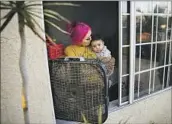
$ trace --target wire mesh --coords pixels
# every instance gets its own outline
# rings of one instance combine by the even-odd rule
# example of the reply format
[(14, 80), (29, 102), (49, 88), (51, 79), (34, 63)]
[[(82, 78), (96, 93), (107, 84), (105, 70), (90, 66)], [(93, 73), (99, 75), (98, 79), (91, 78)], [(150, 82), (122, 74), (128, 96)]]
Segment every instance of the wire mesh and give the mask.
[(66, 62), (62, 61), (58, 60), (60, 61), (51, 61), (51, 65), (50, 69), (51, 73), (50, 76), (53, 95), (54, 106), (56, 118), (66, 120), (78, 121), (83, 122), (83, 119), (81, 114), (83, 114), (89, 122), (94, 123), (98, 122), (98, 113), (100, 105), (101, 105), (102, 115), (102, 119), (104, 122), (107, 117), (107, 88), (106, 83), (107, 83), (105, 74), (98, 64), (96, 64), (92, 62)]

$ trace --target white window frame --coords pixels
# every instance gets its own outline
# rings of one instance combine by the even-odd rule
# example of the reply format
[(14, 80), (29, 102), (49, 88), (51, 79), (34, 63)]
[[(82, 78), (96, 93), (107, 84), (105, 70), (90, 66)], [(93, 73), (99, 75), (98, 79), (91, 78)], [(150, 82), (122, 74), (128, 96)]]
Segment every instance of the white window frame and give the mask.
[[(153, 68), (151, 63), (150, 64), (150, 68), (145, 70), (140, 71), (140, 67), (138, 72), (135, 72), (135, 47), (139, 45), (150, 44), (151, 46), (151, 52), (154, 44), (157, 46), (157, 44), (161, 43), (165, 43), (166, 44), (165, 49), (166, 52), (167, 50), (167, 43), (171, 44), (170, 45), (169, 56), (169, 63), (171, 62), (170, 57), (172, 53), (171, 51), (172, 51), (171, 45), (172, 43), (172, 30), (170, 40), (167, 40), (167, 33), (168, 27), (166, 30), (166, 37), (165, 41), (163, 41), (153, 42), (153, 37), (151, 38), (151, 42), (147, 43), (142, 43), (136, 44), (136, 10), (135, 1), (130, 1), (130, 12), (129, 14), (125, 14), (122, 12), (123, 8), (123, 2), (127, 2), (125, 1), (119, 1), (119, 14), (118, 12), (119, 18), (118, 17), (119, 25), (119, 67), (118, 73), (119, 73), (118, 77), (119, 83), (118, 92), (118, 105), (121, 106), (128, 104), (132, 104), (132, 103), (149, 97), (165, 91), (167, 90), (171, 90), (172, 88), (171, 86), (166, 88), (161, 87), (163, 88), (162, 89), (156, 92), (151, 93), (151, 85), (153, 86), (152, 90), (153, 89), (154, 91), (154, 82), (156, 81), (154, 79), (152, 84), (151, 83), (151, 75), (152, 77), (153, 75), (153, 80), (155, 77), (155, 70), (159, 68), (164, 68), (163, 73), (163, 83), (162, 87), (164, 84), (164, 79), (165, 67), (168, 67), (167, 78), (167, 83), (169, 79), (170, 70), (170, 66), (172, 66), (172, 64), (165, 64), (166, 58), (166, 53), (165, 56), (164, 64), (161, 66), (156, 67), (155, 65)], [(135, 75), (138, 74), (144, 73), (145, 72), (150, 72), (149, 83), (149, 92), (147, 96), (141, 97), (137, 99), (134, 99), (134, 89)], [(122, 20), (123, 15), (129, 15), (130, 17), (130, 26), (129, 32), (130, 30), (129, 36), (130, 34), (130, 39), (128, 40), (133, 41), (128, 44), (130, 45), (123, 45), (123, 33), (122, 31), (123, 27)], [(124, 51), (122, 51), (124, 47), (128, 47), (130, 49), (129, 52), (130, 57), (129, 60), (129, 74), (122, 74), (122, 52)], [(129, 98), (127, 102), (122, 102), (122, 78), (126, 76), (129, 76)], [(167, 15), (168, 18), (170, 14), (160, 14), (163, 15)], [(152, 75), (151, 74), (152, 69), (154, 72), (154, 74)], [(167, 26), (169, 22), (167, 17)], [(153, 57), (151, 53), (151, 62)], [(145, 15), (152, 15), (149, 13)], [(154, 14), (153, 12), (153, 16), (158, 14)], [(171, 5), (172, 7), (172, 3), (171, 1)], [(138, 60), (141, 61), (141, 60), (142, 59)], [(140, 62), (139, 65), (140, 66)]]

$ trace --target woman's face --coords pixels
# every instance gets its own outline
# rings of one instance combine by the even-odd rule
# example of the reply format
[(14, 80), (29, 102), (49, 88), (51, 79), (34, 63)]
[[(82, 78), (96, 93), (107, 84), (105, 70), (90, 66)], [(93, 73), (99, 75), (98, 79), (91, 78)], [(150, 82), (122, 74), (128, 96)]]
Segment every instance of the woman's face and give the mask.
[(84, 38), (81, 44), (83, 46), (88, 46), (90, 44), (91, 40), (91, 33), (92, 33), (90, 29)]

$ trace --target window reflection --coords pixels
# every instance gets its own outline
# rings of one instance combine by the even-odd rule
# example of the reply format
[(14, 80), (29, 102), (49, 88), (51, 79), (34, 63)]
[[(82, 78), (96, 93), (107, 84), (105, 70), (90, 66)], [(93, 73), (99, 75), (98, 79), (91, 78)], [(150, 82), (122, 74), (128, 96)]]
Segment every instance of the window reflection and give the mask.
[[(167, 26), (167, 16), (155, 16), (154, 19), (154, 28), (153, 33), (154, 33), (153, 37), (153, 41), (155, 42), (160, 41), (165, 41), (166, 39), (166, 32)], [(169, 18), (169, 21), (172, 19), (170, 18)], [(172, 23), (170, 22), (168, 22), (168, 23)], [(172, 25), (170, 24), (168, 24), (168, 25)]]
[(136, 43), (147, 42), (151, 42), (152, 25), (152, 16), (144, 16), (144, 14), (141, 18), (141, 16), (137, 16), (136, 19)]
[(172, 3), (172, 2), (168, 2), (168, 13), (171, 14), (172, 12), (172, 5), (171, 7)]
[(150, 64), (151, 54), (151, 44), (146, 45), (136, 46), (136, 53), (135, 64), (135, 68), (136, 72), (139, 71), (139, 56), (141, 60), (140, 61), (140, 71), (145, 70), (150, 68)]
[(122, 51), (123, 51), (122, 54), (122, 74), (125, 75), (123, 74), (128, 74), (129, 72), (129, 47), (125, 47), (127, 48), (123, 48)]
[(141, 72), (140, 77), (139, 79), (139, 74), (135, 75), (135, 87), (134, 88), (135, 98), (141, 97), (148, 94), (149, 90), (149, 77), (150, 73), (148, 72), (144, 72), (146, 73), (142, 73)]
[[(168, 86), (172, 86), (172, 65), (170, 66), (168, 66), (168, 71), (166, 72), (166, 76), (168, 74), (167, 78), (168, 76), (168, 81), (167, 79), (168, 82), (166, 83), (170, 85)], [(166, 88), (168, 85), (165, 85)], [(167, 74), (167, 72), (168, 72), (168, 73)]]
[(171, 34), (172, 30), (172, 16), (169, 16), (168, 21), (168, 34), (167, 38), (169, 41), (171, 36), (172, 38)]
[(127, 15), (123, 15), (123, 19), (122, 17), (123, 21), (122, 19), (123, 24), (121, 25), (123, 25), (122, 29), (123, 35), (122, 33), (123, 37), (123, 45), (128, 45), (129, 43), (129, 16)]
[(157, 54), (156, 59), (157, 57), (156, 61), (157, 59), (156, 63), (156, 67), (160, 66), (164, 66), (162, 65), (166, 64), (164, 65), (168, 64), (168, 59), (167, 61), (168, 57), (169, 45), (169, 43), (165, 44), (167, 43), (160, 43), (162, 44), (157, 44)]
[(127, 7), (128, 9), (127, 2), (128, 1), (122, 1), (122, 11), (123, 13), (127, 13)]
[(151, 1), (147, 2), (149, 1), (138, 1), (140, 2), (135, 2), (136, 10), (137, 13), (151, 13), (152, 11), (152, 9), (151, 4), (152, 6)]
[(167, 16), (159, 16), (158, 18), (158, 22), (157, 27), (158, 25), (158, 30), (157, 34), (158, 36), (157, 41), (162, 41), (166, 40), (166, 35), (167, 21)]
[(157, 2), (157, 7), (156, 5), (158, 13), (168, 13), (167, 9), (168, 11), (168, 2), (163, 2), (165, 1), (161, 2)]
[(167, 2), (162, 1), (158, 2), (154, 2), (153, 0), (153, 13), (168, 13), (168, 6), (169, 2), (165, 1)]
[(126, 76), (122, 78), (122, 102), (124, 102), (128, 101), (129, 89), (129, 76)]
[(170, 49), (170, 42), (166, 42), (168, 43), (161, 43), (155, 44), (153, 45), (152, 56), (153, 57), (152, 60), (152, 67), (164, 66), (165, 63), (165, 65), (170, 64), (169, 61), (170, 58), (171, 60)]
[(152, 92), (158, 91), (162, 89), (163, 77), (163, 69), (165, 68), (159, 68), (161, 69), (152, 70), (151, 72), (152, 74), (151, 79), (152, 85), (151, 86)]

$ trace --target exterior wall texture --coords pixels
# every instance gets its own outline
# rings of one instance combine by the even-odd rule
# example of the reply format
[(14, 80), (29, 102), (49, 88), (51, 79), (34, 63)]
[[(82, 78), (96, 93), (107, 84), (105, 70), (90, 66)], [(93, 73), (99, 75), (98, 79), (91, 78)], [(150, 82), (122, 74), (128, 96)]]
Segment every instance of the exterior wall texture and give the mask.
[(162, 92), (143, 100), (137, 102), (133, 104), (122, 108), (116, 111), (110, 113), (108, 118), (105, 123), (106, 124), (118, 124), (121, 120), (121, 123), (123, 123), (127, 120), (128, 120), (127, 123), (134, 124), (151, 124), (151, 122), (153, 122), (157, 124), (171, 124), (172, 122), (172, 111), (171, 113), (172, 107), (171, 109), (172, 101), (172, 95), (171, 97), (172, 90), (167, 90), (169, 91)]
[[(18, 23), (17, 14), (9, 24), (3, 31), (1, 35), (1, 124), (24, 124), (24, 117), (21, 102), (22, 81), (20, 72), (19, 67), (19, 59), (20, 45), (21, 43), (18, 31)], [(47, 55), (46, 44), (43, 42), (36, 36), (32, 33), (30, 29), (26, 28), (26, 39), (27, 45), (26, 49), (27, 55), (27, 64), (26, 68), (28, 73), (28, 85), (27, 83), (28, 91), (27, 93), (28, 97), (28, 112), (30, 123), (41, 124), (45, 123), (50, 124), (55, 123), (54, 111), (53, 107), (52, 96), (51, 92), (49, 75)], [(36, 19), (43, 28), (44, 26), (43, 20)], [(5, 15), (8, 11), (1, 11), (1, 16)]]

